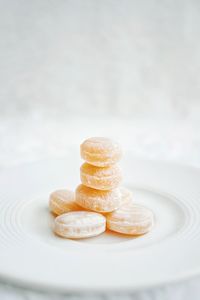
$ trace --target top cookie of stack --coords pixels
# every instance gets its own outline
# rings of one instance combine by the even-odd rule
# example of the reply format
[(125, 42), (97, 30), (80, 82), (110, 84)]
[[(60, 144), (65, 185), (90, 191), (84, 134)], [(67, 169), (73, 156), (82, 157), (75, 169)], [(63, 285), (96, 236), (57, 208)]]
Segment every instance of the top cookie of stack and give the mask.
[(102, 137), (94, 137), (86, 140), (82, 143), (80, 147), (81, 157), (88, 163), (94, 166), (101, 167), (105, 167), (110, 166), (116, 163), (121, 159), (122, 155), (122, 151), (120, 145), (116, 142), (110, 139)]

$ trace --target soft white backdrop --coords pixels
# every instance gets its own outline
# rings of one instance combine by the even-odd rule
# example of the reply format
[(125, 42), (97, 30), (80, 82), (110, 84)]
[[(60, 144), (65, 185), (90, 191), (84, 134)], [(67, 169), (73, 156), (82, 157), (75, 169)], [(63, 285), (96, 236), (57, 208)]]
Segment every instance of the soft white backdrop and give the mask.
[(100, 1), (94, 0), (41, 0), (9, 0), (5, 1), (0, 0), (0, 55), (1, 113), (9, 113), (16, 110), (25, 111), (34, 109), (47, 110), (55, 112), (90, 114), (109, 114), (131, 116), (161, 115), (171, 117), (186, 117), (191, 116), (198, 117), (200, 110), (200, 39), (200, 2), (196, 0), (146, 0), (136, 1), (104, 0)]
[[(124, 148), (132, 151), (136, 156), (153, 159), (170, 160), (181, 163), (185, 163), (200, 167), (200, 54), (200, 2), (196, 0), (156, 0), (126, 1), (112, 0), (60, 0), (56, 1), (50, 0), (0, 0), (0, 169), (10, 166), (40, 159), (65, 156), (66, 152), (77, 147), (84, 138), (95, 135), (110, 136), (118, 140)], [(200, 295), (198, 278), (188, 282), (131, 295), (112, 295), (107, 299), (137, 299), (141, 300), (158, 299), (199, 299)], [(65, 299), (56, 295), (48, 295), (9, 286), (2, 282), (0, 286), (0, 299)], [(69, 299), (78, 299), (71, 295)], [(102, 295), (95, 299), (104, 299)]]

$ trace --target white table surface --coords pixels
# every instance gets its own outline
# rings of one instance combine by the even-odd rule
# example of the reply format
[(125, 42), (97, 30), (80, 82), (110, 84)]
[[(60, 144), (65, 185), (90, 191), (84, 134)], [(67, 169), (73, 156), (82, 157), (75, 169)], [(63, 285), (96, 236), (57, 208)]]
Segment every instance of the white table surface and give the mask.
[[(200, 137), (198, 128), (200, 122), (188, 120), (150, 119), (142, 119), (128, 120), (111, 118), (107, 119), (71, 117), (72, 118), (56, 118), (50, 115), (46, 116), (37, 113), (33, 113), (28, 115), (16, 115), (9, 118), (1, 118), (0, 125), (0, 138), (1, 142), (0, 151), (0, 169), (2, 169), (23, 163), (31, 162), (48, 158), (64, 157), (66, 153), (75, 147), (79, 147), (80, 142), (87, 137), (94, 136), (109, 136), (115, 138), (122, 144), (124, 151), (131, 150), (136, 156), (151, 159), (168, 160), (200, 167)], [(0, 280), (0, 299), (8, 300), (15, 299), (29, 299), (33, 300), (54, 299), (135, 299), (143, 300), (162, 299), (191, 299), (195, 300), (200, 298), (200, 275), (199, 278), (193, 278), (188, 281), (131, 294), (89, 295), (61, 295), (38, 291), (31, 291), (21, 287), (17, 287)]]

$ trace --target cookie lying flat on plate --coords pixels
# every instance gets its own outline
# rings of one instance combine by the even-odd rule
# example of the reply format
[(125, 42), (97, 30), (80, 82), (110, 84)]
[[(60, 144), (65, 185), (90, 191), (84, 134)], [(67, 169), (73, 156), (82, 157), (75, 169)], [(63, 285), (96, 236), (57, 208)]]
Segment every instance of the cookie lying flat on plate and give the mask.
[(152, 211), (145, 207), (141, 206), (137, 204), (129, 204), (121, 207), (115, 211), (111, 213), (107, 214), (106, 218), (107, 220), (107, 228), (113, 231), (115, 231), (123, 234), (136, 235), (141, 235), (146, 233), (150, 231), (153, 225), (154, 220)]
[(104, 232), (106, 228), (106, 221), (105, 217), (100, 214), (93, 212), (81, 211), (78, 211), (74, 212), (70, 212), (59, 216), (55, 219), (54, 228), (54, 232), (58, 235), (67, 238), (71, 238), (75, 239), (86, 238), (99, 235), (100, 234)]
[(80, 206), (75, 202), (75, 193), (69, 190), (65, 189), (60, 189), (62, 190), (57, 190), (50, 194), (49, 201), (49, 207), (50, 211), (54, 213), (56, 215), (60, 215), (64, 213), (72, 211), (81, 210)]

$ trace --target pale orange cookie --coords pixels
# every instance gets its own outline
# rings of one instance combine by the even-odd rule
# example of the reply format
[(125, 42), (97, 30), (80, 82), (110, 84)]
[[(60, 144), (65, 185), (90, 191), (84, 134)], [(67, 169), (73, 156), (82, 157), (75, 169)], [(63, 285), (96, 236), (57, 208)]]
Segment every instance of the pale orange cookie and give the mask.
[(80, 210), (81, 208), (77, 204), (75, 201), (75, 193), (71, 191), (66, 189), (61, 189), (63, 190), (57, 190), (50, 194), (49, 201), (49, 207), (50, 211), (57, 215), (60, 215), (67, 212), (72, 211)]
[(91, 165), (87, 163), (85, 163), (80, 167), (80, 172), (81, 182), (85, 185), (92, 188), (102, 190), (110, 190), (115, 188), (118, 187), (122, 180), (122, 178), (121, 169), (116, 165), (112, 165), (108, 167), (98, 167)]
[(124, 205), (131, 204), (133, 203), (133, 193), (128, 189), (124, 187), (120, 187), (121, 197), (121, 203), (120, 207)]
[(120, 189), (116, 189), (108, 191), (97, 190), (92, 188), (90, 188), (81, 184), (77, 187), (76, 192), (76, 201), (78, 205), (82, 206), (82, 207), (93, 211), (100, 212), (104, 213), (113, 211), (119, 207), (121, 203), (121, 194)]
[(94, 137), (86, 140), (82, 143), (80, 147), (81, 157), (90, 164), (94, 165), (95, 166), (103, 167), (111, 165), (116, 163), (121, 159), (122, 153), (120, 145), (116, 142), (111, 140), (111, 139), (100, 137)]
[(152, 211), (147, 208), (144, 207), (137, 204), (129, 204), (124, 206), (123, 206), (111, 213), (107, 214), (106, 219), (107, 217), (107, 228), (113, 231), (125, 234), (132, 235), (141, 235), (146, 233), (150, 231), (153, 225), (154, 220)]
[(86, 238), (99, 235), (100, 234), (104, 232), (106, 228), (106, 221), (105, 217), (100, 214), (93, 212), (79, 211), (75, 211), (77, 212), (70, 212), (59, 216), (55, 219), (54, 228), (54, 232), (58, 235), (67, 238), (78, 239), (82, 238)]

